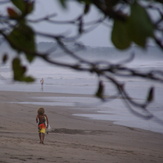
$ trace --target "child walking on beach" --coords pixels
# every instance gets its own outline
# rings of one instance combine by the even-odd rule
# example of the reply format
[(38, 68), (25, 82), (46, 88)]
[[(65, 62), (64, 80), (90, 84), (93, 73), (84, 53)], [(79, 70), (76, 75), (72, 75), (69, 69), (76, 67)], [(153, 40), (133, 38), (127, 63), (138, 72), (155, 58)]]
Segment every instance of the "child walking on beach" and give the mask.
[(39, 108), (37, 112), (38, 112), (38, 113), (36, 117), (36, 123), (38, 123), (38, 128), (40, 143), (43, 144), (44, 144), (44, 140), (46, 131), (47, 126), (48, 128), (49, 123), (47, 115), (46, 116), (44, 108)]

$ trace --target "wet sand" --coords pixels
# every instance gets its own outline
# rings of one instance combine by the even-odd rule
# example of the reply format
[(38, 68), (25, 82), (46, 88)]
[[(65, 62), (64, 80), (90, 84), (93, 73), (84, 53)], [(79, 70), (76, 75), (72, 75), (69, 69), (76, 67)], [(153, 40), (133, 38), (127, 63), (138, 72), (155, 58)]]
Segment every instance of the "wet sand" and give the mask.
[[(163, 134), (161, 134), (134, 128), (115, 125), (108, 121), (96, 120), (91, 120), (86, 118), (73, 116), (72, 114), (89, 113), (90, 111), (85, 108), (84, 109), (67, 106), (48, 106), (44, 106), (16, 103), (19, 102), (33, 101), (40, 102), (30, 97), (52, 97), (60, 96), (65, 97), (70, 96), (75, 97), (84, 95), (70, 94), (59, 94), (40, 92), (42, 93), (18, 92), (5, 92), (1, 91), (0, 94), (0, 163), (9, 163), (13, 162), (20, 163), (24, 162), (27, 163), (45, 163), (49, 162), (68, 163), (124, 163), (128, 162), (137, 163), (163, 163)], [(44, 107), (48, 116), (52, 130), (49, 134), (46, 134), (44, 145), (40, 144), (37, 131), (37, 125), (35, 121), (36, 114), (39, 107)]]

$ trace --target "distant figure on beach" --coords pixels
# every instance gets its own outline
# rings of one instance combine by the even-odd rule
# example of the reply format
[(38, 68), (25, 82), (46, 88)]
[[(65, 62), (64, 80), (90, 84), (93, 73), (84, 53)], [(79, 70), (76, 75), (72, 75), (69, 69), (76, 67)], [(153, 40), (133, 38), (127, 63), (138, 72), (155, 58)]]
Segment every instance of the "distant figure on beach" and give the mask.
[(42, 91), (43, 89), (44, 79), (43, 78), (40, 80)]
[(38, 113), (36, 117), (36, 123), (38, 123), (38, 128), (40, 143), (43, 144), (44, 144), (44, 141), (46, 130), (48, 127), (49, 123), (47, 115), (46, 116), (44, 108), (39, 108), (37, 112)]

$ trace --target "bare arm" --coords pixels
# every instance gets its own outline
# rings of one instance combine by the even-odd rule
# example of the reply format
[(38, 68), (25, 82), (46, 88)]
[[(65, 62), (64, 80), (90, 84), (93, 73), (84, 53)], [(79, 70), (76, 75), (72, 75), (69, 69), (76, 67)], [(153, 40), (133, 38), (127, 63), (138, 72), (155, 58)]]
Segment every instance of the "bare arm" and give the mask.
[(48, 116), (46, 115), (45, 114), (47, 125), (46, 127), (48, 127), (49, 123)]
[(38, 123), (38, 119), (39, 119), (37, 114), (36, 119), (36, 123)]

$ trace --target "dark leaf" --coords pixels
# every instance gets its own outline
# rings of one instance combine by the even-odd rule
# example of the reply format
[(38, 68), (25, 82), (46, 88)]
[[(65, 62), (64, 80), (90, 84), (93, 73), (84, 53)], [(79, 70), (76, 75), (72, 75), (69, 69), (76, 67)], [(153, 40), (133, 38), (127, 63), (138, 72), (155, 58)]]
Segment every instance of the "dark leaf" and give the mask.
[(12, 8), (7, 8), (7, 11), (10, 18), (18, 18), (19, 16), (19, 14)]
[(12, 63), (13, 75), (14, 80), (18, 81), (22, 81), (21, 80), (23, 77), (25, 72), (25, 68), (24, 70), (22, 66), (21, 67), (21, 62), (19, 58), (14, 58)]
[(23, 77), (22, 81), (30, 83), (28, 82), (34, 82), (36, 80), (32, 77), (30, 76), (27, 76)]
[(93, 3), (92, 0), (77, 0), (78, 2), (86, 4), (90, 4)]
[(155, 1), (163, 4), (163, 0), (155, 0)]
[(24, 13), (25, 9), (25, 2), (22, 0), (11, 0), (11, 1), (20, 11)]
[(67, 8), (67, 5), (66, 0), (58, 0), (61, 5), (63, 8)]
[(34, 9), (34, 2), (27, 1), (26, 4), (26, 12), (27, 14), (32, 12)]
[(22, 66), (21, 61), (19, 58), (14, 58), (12, 62), (13, 75), (13, 79), (17, 81), (28, 82), (33, 82), (34, 80), (35, 79), (30, 76), (25, 76), (25, 74), (27, 70), (28, 69), (24, 66)]
[(136, 2), (132, 5), (131, 6), (131, 14), (128, 20), (128, 24), (127, 22), (128, 28), (128, 32), (131, 39), (134, 42), (140, 46), (145, 47), (148, 37), (153, 37), (154, 27), (145, 9), (135, 1)]
[(8, 59), (8, 55), (6, 54), (4, 54), (2, 60), (4, 64), (6, 63)]
[(104, 86), (102, 81), (99, 81), (98, 88), (95, 94), (97, 97), (103, 99), (104, 97)]
[(8, 37), (11, 43), (12, 47), (20, 52), (24, 52), (25, 53), (28, 60), (29, 61), (31, 62), (34, 58), (35, 56), (31, 54), (31, 53), (35, 51), (35, 39), (33, 30), (28, 26), (25, 24), (20, 24), (19, 26), (15, 27), (13, 31), (10, 33)]
[(78, 32), (81, 34), (83, 31), (83, 22), (82, 17), (79, 21)]
[(26, 15), (32, 12), (34, 8), (34, 2), (22, 0), (11, 0), (12, 3), (21, 11), (23, 15)]
[(131, 41), (128, 35), (128, 32), (126, 22), (120, 20), (116, 20), (115, 18), (113, 28), (112, 30), (111, 39), (116, 48), (120, 49), (124, 49), (128, 48), (131, 44)]
[(115, 6), (118, 2), (120, 0), (105, 0), (105, 5), (106, 3), (107, 8), (111, 8)]
[(87, 14), (88, 13), (90, 9), (90, 5), (88, 4), (86, 4), (84, 8), (84, 14)]
[(152, 102), (154, 99), (154, 87), (151, 87), (149, 90), (147, 97), (147, 101), (146, 99), (147, 103), (148, 103)]

